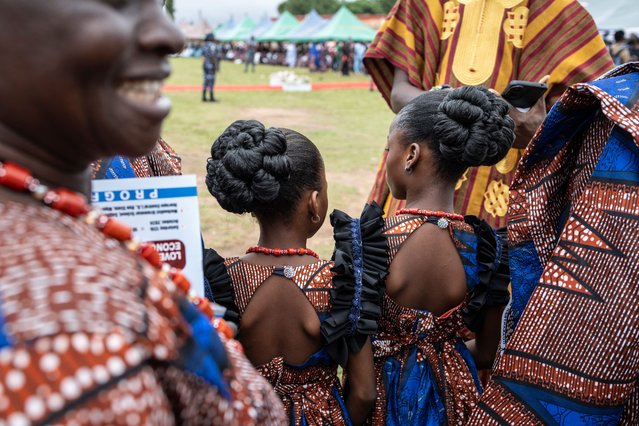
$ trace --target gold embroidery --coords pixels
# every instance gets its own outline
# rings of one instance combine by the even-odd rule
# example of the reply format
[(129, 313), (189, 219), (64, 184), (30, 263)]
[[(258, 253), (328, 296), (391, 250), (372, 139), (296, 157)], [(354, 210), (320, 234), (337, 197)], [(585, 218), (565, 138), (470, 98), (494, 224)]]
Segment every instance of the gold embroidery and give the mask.
[(453, 34), (456, 27), (459, 21), (460, 14), (459, 13), (459, 5), (457, 0), (451, 0), (444, 3), (444, 14), (442, 27), (441, 34), (441, 40), (446, 40)]
[(458, 181), (456, 184), (455, 189), (455, 191), (459, 190), (462, 186), (465, 181), (467, 181), (468, 177), (467, 175), (468, 175), (469, 170), (467, 169), (460, 179)]
[(463, 16), (458, 43), (453, 62), (453, 73), (462, 84), (469, 85), (480, 85), (490, 78), (495, 65), (505, 11), (520, 4), (523, 0), (458, 0), (464, 7)]
[(502, 174), (506, 174), (510, 172), (515, 168), (518, 163), (520, 156), (520, 150), (515, 148), (509, 150), (506, 156), (499, 162), (495, 166), (498, 172)]
[(507, 18), (503, 26), (507, 41), (512, 43), (516, 48), (523, 48), (524, 35), (528, 20), (529, 10), (526, 6), (521, 6), (511, 11), (507, 12)]
[(508, 208), (509, 186), (505, 184), (501, 180), (497, 181), (493, 181), (488, 186), (483, 198), (485, 198), (484, 205), (485, 210), (494, 217), (502, 217), (506, 215)]

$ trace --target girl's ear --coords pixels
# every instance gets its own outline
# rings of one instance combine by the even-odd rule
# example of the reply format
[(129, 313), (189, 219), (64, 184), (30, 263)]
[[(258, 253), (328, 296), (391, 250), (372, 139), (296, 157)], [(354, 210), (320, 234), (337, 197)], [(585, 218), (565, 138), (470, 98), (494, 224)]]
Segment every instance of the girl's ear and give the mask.
[(421, 152), (421, 148), (419, 144), (415, 143), (411, 143), (406, 149), (405, 170), (413, 170), (419, 161)]
[(320, 195), (319, 191), (314, 190), (310, 194), (308, 201), (308, 208), (310, 219), (312, 223), (318, 223), (321, 219), (321, 204)]

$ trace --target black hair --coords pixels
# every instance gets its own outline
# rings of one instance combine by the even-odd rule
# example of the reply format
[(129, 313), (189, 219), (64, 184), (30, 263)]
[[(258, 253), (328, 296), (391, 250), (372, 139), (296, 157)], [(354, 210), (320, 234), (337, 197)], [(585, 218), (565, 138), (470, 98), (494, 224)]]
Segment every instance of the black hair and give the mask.
[(614, 38), (615, 42), (620, 42), (625, 40), (625, 32), (622, 30), (617, 30), (614, 34)]
[(457, 181), (469, 166), (494, 165), (504, 157), (515, 141), (514, 122), (508, 115), (509, 105), (485, 88), (468, 86), (455, 89), (433, 90), (420, 95), (407, 104), (398, 114), (392, 127), (403, 131), (403, 141), (408, 144), (416, 142), (424, 144), (432, 151), (436, 164), (438, 176), (446, 181)]
[(233, 123), (216, 139), (211, 148), (211, 156), (207, 162), (206, 184), (210, 193), (215, 197), (222, 208), (233, 213), (254, 213), (258, 218), (277, 217), (284, 220), (289, 220), (306, 189), (321, 191), (322, 183), (323, 160), (317, 147), (305, 136), (293, 130), (281, 128), (267, 128), (261, 123), (254, 120), (238, 120)]

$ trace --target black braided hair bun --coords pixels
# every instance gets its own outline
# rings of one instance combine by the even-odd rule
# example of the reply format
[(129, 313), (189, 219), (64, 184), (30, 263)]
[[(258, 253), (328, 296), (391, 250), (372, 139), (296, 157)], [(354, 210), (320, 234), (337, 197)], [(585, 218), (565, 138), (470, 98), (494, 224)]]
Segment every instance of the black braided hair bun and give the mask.
[(288, 144), (282, 130), (273, 128), (266, 129), (262, 123), (254, 120), (238, 120), (231, 124), (217, 139), (211, 147), (211, 157), (207, 163), (206, 184), (210, 193), (216, 198), (222, 208), (230, 212), (239, 213), (253, 212), (260, 206), (266, 205), (277, 199), (282, 184), (290, 178), (291, 170), (290, 160), (286, 154)]
[(483, 87), (466, 86), (449, 91), (439, 106), (433, 130), (434, 134), (434, 140), (438, 142), (441, 155), (445, 160), (458, 163), (466, 167), (485, 165), (494, 165), (504, 157), (513, 144), (515, 137), (513, 120), (508, 116), (509, 107), (507, 103)]

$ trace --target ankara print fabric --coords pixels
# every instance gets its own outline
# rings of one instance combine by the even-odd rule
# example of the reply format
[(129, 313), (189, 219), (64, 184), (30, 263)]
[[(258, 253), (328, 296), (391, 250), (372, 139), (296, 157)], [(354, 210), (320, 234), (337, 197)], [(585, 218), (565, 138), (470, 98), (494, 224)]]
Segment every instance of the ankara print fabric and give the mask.
[(639, 402), (637, 390), (639, 371), (639, 304), (639, 72), (636, 62), (616, 69), (593, 83), (575, 85), (556, 103), (522, 160), (511, 189), (509, 233), (511, 260), (513, 299), (507, 323), (507, 342), (486, 392), (469, 424), (544, 424), (553, 425), (618, 424), (629, 425), (639, 423)]
[(183, 298), (177, 288), (114, 240), (82, 222), (43, 206), (0, 201), (0, 418), (12, 425), (87, 424), (117, 425), (228, 424), (243, 425), (284, 424), (283, 409), (271, 387), (260, 377), (243, 356), (237, 342), (223, 338), (197, 309)]
[[(461, 336), (468, 326), (473, 327), (488, 305), (505, 305), (509, 298), (506, 289), (508, 281), (507, 252), (504, 241), (489, 227), (474, 218), (467, 218), (469, 222), (451, 221), (447, 230), (457, 250), (465, 272), (468, 291), (467, 297), (461, 305), (439, 317), (427, 311), (403, 307), (394, 302), (388, 295), (384, 296), (378, 332), (372, 340), (376, 375), (377, 395), (372, 422), (374, 426), (393, 425), (401, 426), (416, 425), (463, 425), (479, 399), (481, 388), (475, 363)], [(437, 226), (437, 218), (429, 219), (423, 216), (399, 215), (387, 219), (384, 233), (388, 239), (390, 249), (389, 264), (401, 248), (402, 244), (421, 226)]]
[(175, 151), (163, 139), (159, 139), (151, 152), (144, 156), (132, 158), (117, 156), (99, 160), (93, 163), (93, 179), (116, 179), (165, 176), (173, 176), (182, 174), (181, 159)]
[[(423, 90), (444, 84), (456, 87), (467, 85), (482, 85), (502, 92), (511, 80), (538, 81), (546, 75), (550, 75), (549, 90), (546, 100), (550, 106), (570, 84), (592, 80), (613, 67), (612, 61), (591, 17), (577, 0), (399, 0), (391, 11), (366, 54), (364, 63), (384, 98), (389, 103), (395, 67), (406, 72), (412, 85)], [(503, 160), (493, 167), (484, 166), (470, 169), (459, 181), (456, 189), (455, 210), (464, 214), (477, 216), (498, 228), (506, 225), (509, 186), (523, 150), (513, 148)], [(370, 198), (383, 206), (390, 216), (404, 203), (391, 197), (385, 179), (385, 154), (382, 159)]]
[[(301, 365), (292, 365), (285, 362), (283, 357), (278, 357), (256, 368), (271, 384), (282, 401), (290, 425), (324, 425), (345, 426), (351, 424), (343, 399), (341, 384), (337, 373), (338, 365), (323, 347)], [(223, 259), (213, 249), (206, 249), (204, 262), (205, 274), (212, 284), (212, 289), (214, 300), (236, 313), (239, 323), (254, 295), (269, 277), (277, 275), (288, 278), (304, 295), (315, 310), (320, 320), (324, 320), (331, 310), (331, 295), (333, 274), (331, 261), (320, 260), (307, 265), (295, 267), (278, 267), (252, 264), (235, 257)], [(225, 268), (219, 269), (221, 263)]]

